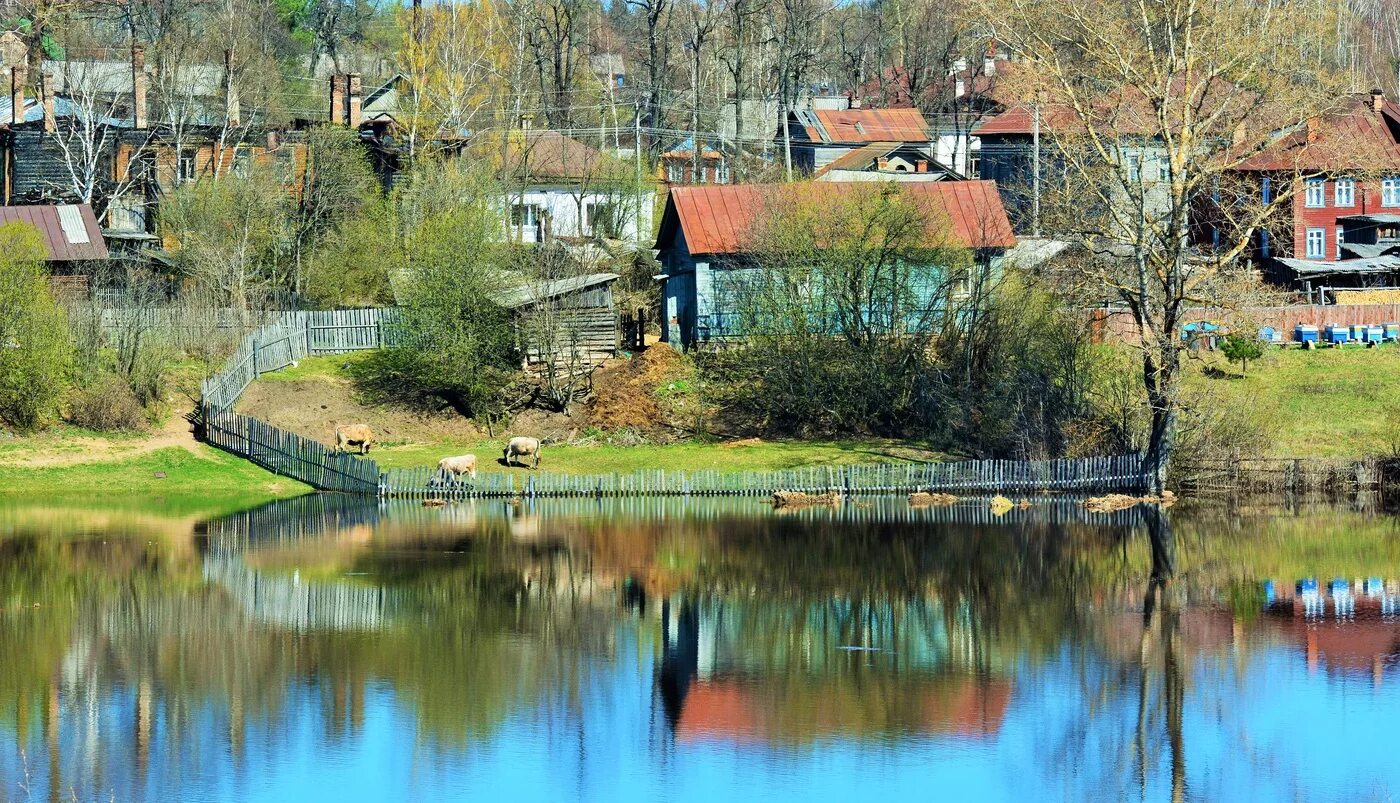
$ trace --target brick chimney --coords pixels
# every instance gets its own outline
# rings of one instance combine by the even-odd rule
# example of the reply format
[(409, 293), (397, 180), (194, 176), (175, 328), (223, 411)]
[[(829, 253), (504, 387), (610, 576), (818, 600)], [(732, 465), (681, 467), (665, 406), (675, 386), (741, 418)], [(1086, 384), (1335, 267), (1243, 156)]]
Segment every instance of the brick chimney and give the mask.
[(1309, 144), (1317, 142), (1320, 137), (1320, 124), (1319, 119), (1315, 116), (1311, 116), (1306, 121), (1306, 140)]
[(46, 71), (41, 70), (39, 78), (39, 91), (43, 116), (43, 130), (47, 133), (56, 133), (56, 125), (54, 91), (52, 76)]
[(889, 158), (881, 156), (877, 158), (877, 170), (882, 171), (888, 170), (889, 166)]
[(1383, 90), (1379, 88), (1375, 88), (1370, 91), (1372, 110), (1378, 113), (1382, 111), (1384, 106), (1384, 97)]
[(224, 67), (223, 86), (225, 105), (226, 124), (230, 127), (236, 127), (240, 124), (241, 112), (241, 105), (240, 100), (235, 82), (233, 64), (233, 49), (225, 49), (224, 54)]
[(346, 75), (347, 83), (347, 124), (352, 128), (358, 128), (361, 120), (363, 100), (361, 75), (357, 73), (350, 73)]
[(848, 105), (849, 109), (858, 110), (862, 108), (862, 100), (855, 94), (853, 92), (849, 99), (849, 103)]
[(132, 81), (132, 115), (133, 127), (137, 129), (145, 129), (148, 125), (147, 92), (148, 86), (148, 77), (146, 72), (145, 51), (144, 45), (133, 43), (131, 55)]
[(12, 108), (11, 125), (18, 125), (24, 122), (25, 110), (25, 85), (27, 78), (26, 68), (22, 63), (11, 67), (11, 98)]
[(345, 87), (344, 76), (336, 74), (330, 77), (330, 93), (329, 116), (330, 122), (334, 124), (342, 123), (345, 116)]
[(916, 173), (928, 173), (928, 160), (916, 160)]

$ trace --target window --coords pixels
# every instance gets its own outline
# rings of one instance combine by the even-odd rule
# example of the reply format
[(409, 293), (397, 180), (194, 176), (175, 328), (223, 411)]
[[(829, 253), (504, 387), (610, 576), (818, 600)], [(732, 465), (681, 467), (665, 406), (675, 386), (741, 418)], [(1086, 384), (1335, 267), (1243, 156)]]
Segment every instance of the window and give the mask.
[(671, 161), (667, 163), (667, 181), (674, 184), (679, 184), (684, 182), (684, 168), (683, 164), (677, 161)]
[(1354, 179), (1346, 178), (1336, 180), (1334, 187), (1334, 204), (1339, 207), (1352, 207), (1355, 203), (1355, 183)]
[(196, 171), (196, 156), (195, 151), (187, 149), (180, 151), (177, 162), (177, 183), (182, 184), (195, 180)]
[(1317, 178), (1305, 179), (1305, 206), (1311, 208), (1323, 207), (1325, 204), (1324, 196), (1325, 190), (1325, 183), (1323, 179)]
[(289, 148), (281, 148), (275, 152), (274, 162), (277, 176), (282, 183), (286, 184), (290, 184), (294, 181), (295, 167), (295, 163), (293, 154)]
[(980, 177), (980, 154), (974, 153), (969, 156), (968, 167), (968, 173), (967, 178), (972, 179), (976, 179)]
[(1400, 178), (1392, 177), (1383, 179), (1382, 184), (1382, 206), (1392, 207), (1396, 206), (1400, 206)]
[(511, 212), (511, 221), (512, 225), (520, 227), (532, 227), (538, 224), (541, 217), (539, 206), (534, 204), (513, 204)]
[(1343, 258), (1341, 247), (1345, 243), (1344, 230), (1342, 227), (1338, 226), (1335, 233), (1336, 237), (1337, 253), (1337, 257), (1339, 260)]
[(620, 215), (615, 204), (607, 202), (591, 202), (585, 205), (585, 223), (586, 231), (594, 236), (612, 239), (621, 239)]
[(1326, 246), (1325, 229), (1321, 228), (1308, 228), (1306, 231), (1306, 237), (1305, 241), (1306, 249), (1306, 257), (1312, 259), (1323, 259), (1326, 255)]
[(251, 171), (251, 154), (248, 148), (241, 145), (235, 148), (231, 162), (231, 171), (233, 175), (244, 178), (248, 177)]
[(726, 184), (730, 183), (730, 169), (726, 159), (721, 159), (716, 162), (715, 173), (715, 184)]
[(1160, 182), (1166, 182), (1170, 180), (1170, 165), (1167, 159), (1163, 158), (1157, 160), (1157, 180)]
[(1137, 156), (1129, 156), (1127, 161), (1128, 181), (1135, 183), (1140, 180), (1141, 166), (1141, 159)]

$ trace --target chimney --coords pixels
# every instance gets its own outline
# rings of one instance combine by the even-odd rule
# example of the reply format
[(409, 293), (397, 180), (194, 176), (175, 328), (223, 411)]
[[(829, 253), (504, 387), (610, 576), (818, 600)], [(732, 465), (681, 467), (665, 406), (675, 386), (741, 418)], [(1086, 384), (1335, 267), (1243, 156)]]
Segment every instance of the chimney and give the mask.
[(39, 90), (43, 115), (43, 130), (47, 133), (54, 133), (56, 129), (54, 91), (52, 77), (47, 71), (40, 71)]
[(991, 77), (996, 75), (997, 67), (996, 60), (997, 54), (995, 42), (989, 42), (984, 57), (983, 72), (985, 76)]
[(345, 84), (341, 75), (335, 74), (330, 77), (330, 99), (329, 118), (331, 123), (335, 124), (344, 122), (345, 110), (344, 96), (345, 92)]
[(147, 86), (148, 77), (146, 72), (145, 49), (142, 44), (133, 44), (131, 57), (132, 77), (132, 115), (133, 127), (137, 129), (143, 129), (147, 127)]
[(11, 125), (18, 125), (24, 122), (25, 112), (25, 99), (26, 67), (22, 64), (17, 64), (11, 68), (11, 96), (12, 110)]
[(347, 123), (352, 128), (358, 128), (361, 120), (362, 105), (363, 101), (361, 75), (357, 73), (348, 73), (347, 78)]
[(928, 173), (928, 160), (916, 160), (916, 173)]
[(860, 98), (853, 93), (849, 99), (849, 109), (858, 110), (862, 108), (862, 102)]
[(1245, 145), (1248, 135), (1245, 123), (1241, 121), (1236, 124), (1232, 130), (1231, 143), (1232, 147), (1239, 148)]
[(239, 95), (235, 84), (233, 64), (233, 49), (225, 49), (224, 54), (224, 92), (226, 123), (229, 127), (237, 127), (240, 123), (241, 112)]
[(1384, 104), (1384, 99), (1383, 90), (1379, 88), (1375, 88), (1371, 90), (1371, 100), (1373, 111), (1378, 113), (1382, 111)]
[(887, 157), (877, 157), (877, 170), (882, 171), (888, 170), (889, 165), (889, 161)]
[(1320, 137), (1320, 125), (1319, 120), (1315, 115), (1306, 119), (1306, 141), (1310, 144), (1317, 142)]

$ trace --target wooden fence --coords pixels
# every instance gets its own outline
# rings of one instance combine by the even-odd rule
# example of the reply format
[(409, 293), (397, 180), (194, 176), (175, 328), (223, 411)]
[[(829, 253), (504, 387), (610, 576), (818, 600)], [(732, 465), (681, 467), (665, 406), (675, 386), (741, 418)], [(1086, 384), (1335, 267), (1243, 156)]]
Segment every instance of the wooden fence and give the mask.
[(203, 425), (205, 440), (212, 445), (243, 457), (277, 474), (301, 481), (319, 490), (364, 494), (376, 494), (379, 488), (380, 470), (374, 461), (336, 452), (320, 443), (280, 429), (252, 417), (205, 407)]
[(521, 477), (510, 473), (482, 473), (476, 481), (445, 484), (433, 468), (388, 469), (380, 479), (379, 495), (404, 498), (558, 497), (677, 496), (767, 496), (780, 490), (857, 495), (908, 493), (921, 490), (968, 494), (986, 493), (1087, 492), (1139, 490), (1147, 486), (1138, 455), (1034, 461), (988, 460), (938, 463), (890, 463), (802, 468), (780, 471), (640, 471), (602, 475), (573, 475), (542, 472)]

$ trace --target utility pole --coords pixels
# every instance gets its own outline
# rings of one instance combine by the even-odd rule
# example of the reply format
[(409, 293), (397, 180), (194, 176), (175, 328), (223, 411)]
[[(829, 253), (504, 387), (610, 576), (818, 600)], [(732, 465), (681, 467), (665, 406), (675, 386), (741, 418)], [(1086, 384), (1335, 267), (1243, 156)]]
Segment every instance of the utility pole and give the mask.
[(1033, 236), (1040, 237), (1041, 230), (1040, 195), (1041, 173), (1040, 138), (1041, 120), (1039, 98), (1033, 101), (1033, 122), (1032, 143), (1033, 177), (1032, 220)]
[(783, 112), (781, 118), (783, 128), (784, 142), (784, 154), (786, 177), (787, 183), (793, 180), (791, 145), (789, 119), (790, 110), (785, 98), (782, 105)]
[(634, 102), (634, 151), (635, 173), (635, 217), (638, 240), (642, 235), (643, 226), (642, 201), (642, 169), (641, 146), (641, 100), (639, 96)]

